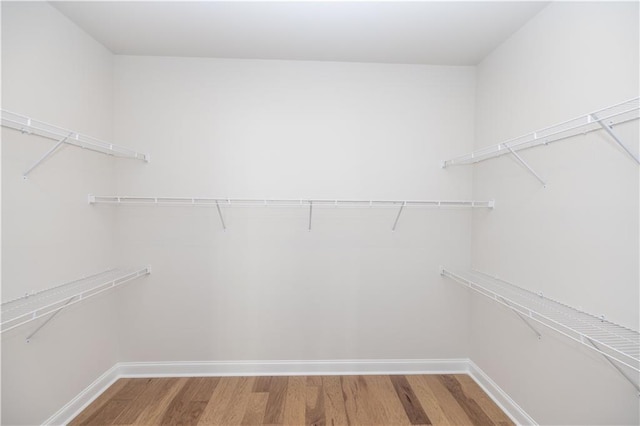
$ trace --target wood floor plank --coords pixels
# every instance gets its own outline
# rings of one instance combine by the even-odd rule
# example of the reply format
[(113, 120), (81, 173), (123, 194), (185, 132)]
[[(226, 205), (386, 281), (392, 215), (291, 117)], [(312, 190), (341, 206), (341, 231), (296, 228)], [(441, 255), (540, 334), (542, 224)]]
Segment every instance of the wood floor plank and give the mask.
[(118, 425), (130, 425), (135, 424), (138, 418), (143, 412), (143, 411), (163, 397), (170, 389), (177, 379), (173, 378), (154, 378), (148, 380), (142, 391), (138, 396), (134, 398), (124, 411), (114, 420), (113, 424)]
[(86, 422), (82, 424), (91, 425), (111, 425), (115, 424), (115, 419), (129, 406), (130, 402), (125, 400), (118, 400), (112, 399), (106, 404), (103, 409), (99, 411)]
[(404, 375), (392, 375), (390, 378), (396, 393), (412, 425), (432, 425), (431, 421), (422, 407), (419, 400), (415, 394), (408, 381)]
[(284, 415), (283, 422), (285, 425), (298, 426), (304, 424), (305, 420), (305, 409), (306, 401), (305, 392), (307, 385), (307, 378), (304, 376), (293, 376), (288, 378), (288, 384), (286, 398), (284, 408)]
[(494, 423), (487, 415), (473, 398), (471, 398), (466, 394), (464, 392), (461, 385), (453, 375), (440, 375), (438, 378), (458, 402), (474, 425), (493, 425)]
[(281, 376), (271, 377), (268, 390), (269, 396), (265, 413), (264, 424), (279, 425), (283, 424), (284, 416), (284, 408), (288, 384), (288, 377)]
[(221, 424), (221, 420), (224, 415), (228, 405), (232, 402), (232, 397), (236, 388), (240, 382), (240, 377), (221, 377), (214, 391), (197, 424), (200, 425), (216, 425)]
[(140, 414), (137, 419), (135, 424), (140, 425), (156, 425), (160, 424), (165, 413), (172, 400), (174, 399), (187, 382), (189, 378), (168, 378), (161, 392), (157, 394), (157, 398), (151, 401)]
[(461, 385), (464, 393), (476, 400), (481, 408), (491, 419), (495, 424), (502, 425), (514, 425), (513, 421), (509, 418), (469, 375), (464, 374), (454, 375), (454, 376)]
[(373, 410), (373, 415), (378, 419), (378, 423), (397, 425), (424, 424), (420, 422), (416, 423), (412, 423), (409, 415), (406, 411), (396, 391), (392, 379), (396, 376), (380, 375), (365, 376), (365, 380), (368, 386), (368, 390), (371, 396), (370, 404)]
[(449, 426), (454, 424), (446, 415), (434, 394), (424, 378), (424, 375), (407, 375), (407, 380), (411, 386), (419, 400), (421, 405), (434, 426), (435, 425)]
[(248, 404), (250, 392), (254, 385), (255, 377), (240, 377), (237, 386), (225, 411), (221, 419), (221, 425), (232, 426), (241, 425)]
[(369, 375), (365, 376), (326, 376), (187, 378), (126, 379), (117, 381), (72, 421), (70, 425), (226, 425), (275, 425), (388, 426), (437, 424), (442, 425), (514, 425), (511, 421), (469, 375), (427, 375), (405, 376)]
[(324, 426), (326, 422), (324, 406), (324, 394), (320, 386), (306, 386), (305, 391), (305, 422), (302, 424), (317, 426)]
[(153, 378), (131, 378), (126, 380), (126, 384), (115, 396), (114, 394), (114, 399), (123, 400), (132, 400), (138, 397), (148, 387), (150, 382), (154, 380)]
[(170, 403), (165, 412), (160, 424), (165, 425), (191, 425), (197, 423), (213, 392), (219, 378), (203, 378), (190, 378), (185, 385)]
[(195, 388), (193, 395), (191, 395), (190, 400), (200, 402), (208, 402), (216, 388), (220, 380), (220, 377), (203, 377), (197, 378), (199, 381), (199, 386)]
[(439, 375), (424, 375), (424, 380), (432, 391), (438, 403), (449, 419), (451, 424), (456, 425), (472, 425), (473, 423), (471, 419), (466, 414), (464, 410), (443, 384), (439, 381)]
[(313, 375), (315, 376), (306, 376), (307, 384), (307, 385), (312, 386), (322, 386), (323, 384), (323, 376), (317, 375)]
[(241, 424), (253, 426), (262, 425), (264, 422), (264, 418), (269, 394), (266, 392), (254, 392), (249, 395), (248, 402)]
[(327, 425), (337, 426), (340, 425), (349, 425), (339, 376), (323, 376), (321, 379), (321, 387), (323, 392), (325, 415), (325, 421)]
[(90, 404), (75, 418), (69, 423), (69, 426), (77, 426), (82, 424), (86, 421), (99, 410), (103, 408), (119, 391), (125, 387), (129, 379), (119, 379), (109, 387), (97, 398)]
[(368, 413), (368, 404), (366, 401), (368, 397), (366, 386), (366, 383), (363, 387), (364, 382), (362, 376), (341, 376), (341, 384), (347, 417), (350, 425), (371, 425), (376, 424), (375, 419), (370, 417)]
[(269, 392), (270, 383), (271, 383), (272, 376), (260, 376), (256, 378), (254, 385), (253, 392)]

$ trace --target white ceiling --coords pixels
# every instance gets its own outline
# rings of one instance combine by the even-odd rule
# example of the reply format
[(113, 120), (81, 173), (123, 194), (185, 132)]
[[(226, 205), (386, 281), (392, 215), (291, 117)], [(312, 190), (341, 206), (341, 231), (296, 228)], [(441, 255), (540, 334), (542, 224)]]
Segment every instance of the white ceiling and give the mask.
[(158, 1), (136, 2), (101, 1), (95, 2), (71, 2), (54, 2), (53, 5), (115, 54), (236, 58), (430, 64), (439, 65), (475, 65), (544, 7), (548, 2), (337, 2), (333, 1), (265, 2), (230, 1), (226, 2), (162, 2)]

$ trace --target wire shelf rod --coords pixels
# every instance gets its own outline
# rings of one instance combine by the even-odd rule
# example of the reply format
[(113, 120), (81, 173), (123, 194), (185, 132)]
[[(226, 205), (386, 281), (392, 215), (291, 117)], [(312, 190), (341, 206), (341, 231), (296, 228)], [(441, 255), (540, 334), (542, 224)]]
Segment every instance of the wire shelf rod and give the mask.
[[(628, 122), (640, 118), (640, 97), (631, 99), (551, 126), (490, 146), (479, 149), (470, 153), (447, 160), (442, 163), (442, 167), (471, 164), (490, 159), (517, 151), (551, 143), (578, 135), (600, 130), (603, 130), (603, 125), (607, 120), (605, 131), (610, 130), (612, 126)], [(636, 158), (623, 144), (623, 149), (628, 152), (631, 157)], [(615, 141), (620, 145), (619, 139)]]
[[(539, 313), (544, 315), (548, 318), (569, 326), (575, 331), (587, 333), (594, 336), (600, 335), (604, 335), (610, 338), (617, 337), (622, 342), (629, 342), (633, 343), (640, 338), (637, 332), (618, 325), (615, 330), (611, 330), (607, 324), (612, 324), (607, 321), (575, 309), (549, 298), (545, 298), (514, 285), (511, 285), (502, 280), (495, 278), (495, 282), (489, 281), (486, 274), (475, 271), (473, 271), (485, 277), (485, 279), (478, 277), (477, 281), (482, 283), (486, 286), (490, 286), (494, 284), (498, 287), (511, 293), (512, 297), (520, 298), (528, 301), (537, 306)], [(577, 313), (583, 314), (578, 317), (574, 316)]]
[(268, 199), (228, 198), (182, 197), (155, 197), (133, 196), (110, 196), (88, 195), (88, 204), (151, 205), (199, 206), (226, 207), (308, 207), (312, 204), (314, 208), (322, 207), (333, 208), (337, 207), (354, 208), (398, 208), (402, 206), (410, 208), (494, 208), (495, 204), (493, 200), (480, 201), (472, 200), (356, 200), (334, 199)]
[[(616, 327), (615, 332), (607, 328), (609, 323), (604, 319), (572, 308), (553, 299), (541, 297), (521, 288), (512, 285), (517, 291), (510, 290), (519, 297), (529, 300), (536, 305), (549, 317), (570, 325), (577, 330), (583, 330), (597, 336), (601, 334), (611, 337), (619, 337), (621, 341), (629, 341), (633, 343), (640, 341), (640, 337), (637, 332), (621, 326)], [(499, 282), (502, 282), (501, 288), (510, 285), (499, 279), (495, 279)], [(578, 317), (575, 317), (576, 312), (583, 314)], [(550, 304), (544, 300), (554, 302)], [(483, 282), (487, 285), (487, 279)]]
[[(634, 340), (620, 339), (619, 332), (630, 329), (602, 319), (603, 325), (599, 332), (610, 331), (605, 333), (596, 336), (574, 329), (566, 317), (559, 319), (550, 318), (543, 313), (537, 311), (535, 306), (524, 305), (522, 301), (516, 301), (499, 290), (506, 285), (504, 280), (494, 281), (498, 290), (485, 287), (480, 282), (487, 282), (487, 275), (478, 272), (456, 273), (441, 267), (441, 274), (458, 282), (464, 284), (471, 289), (501, 304), (526, 315), (535, 321), (601, 354), (609, 359), (634, 370), (640, 373), (640, 359), (637, 354), (640, 350), (640, 345), (636, 346)], [(574, 321), (580, 317), (590, 315), (574, 309)], [(533, 293), (516, 286), (512, 286), (514, 291), (528, 292), (529, 296), (538, 296)], [(553, 306), (558, 303), (550, 299), (546, 299), (549, 306)], [(564, 310), (569, 306), (559, 304)], [(636, 339), (639, 332), (634, 331)]]
[(0, 305), (1, 309), (0, 333), (3, 333), (43, 317), (54, 314), (65, 308), (97, 295), (135, 279), (150, 273), (150, 267), (135, 269), (111, 269), (46, 289), (4, 302)]
[(100, 140), (68, 129), (63, 128), (19, 114), (3, 109), (1, 111), (1, 120), (2, 126), (16, 130), (26, 134), (32, 134), (66, 144), (109, 155), (118, 157), (134, 159), (150, 162), (150, 154), (141, 153), (131, 149)]

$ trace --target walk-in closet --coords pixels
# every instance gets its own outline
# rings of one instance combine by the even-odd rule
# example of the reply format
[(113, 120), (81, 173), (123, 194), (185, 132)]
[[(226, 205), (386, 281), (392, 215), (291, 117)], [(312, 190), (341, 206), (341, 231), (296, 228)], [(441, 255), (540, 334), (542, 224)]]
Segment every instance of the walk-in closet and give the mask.
[(158, 425), (162, 424), (273, 425), (451, 425), (470, 424), (637, 425), (640, 420), (640, 2), (574, 2), (176, 1), (1, 1), (1, 216), (1, 425)]

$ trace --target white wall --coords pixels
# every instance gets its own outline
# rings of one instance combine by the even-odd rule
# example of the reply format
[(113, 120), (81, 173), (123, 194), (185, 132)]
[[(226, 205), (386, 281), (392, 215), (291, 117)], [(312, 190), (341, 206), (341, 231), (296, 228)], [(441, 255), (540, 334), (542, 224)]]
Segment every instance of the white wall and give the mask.
[[(315, 210), (312, 232), (307, 232), (308, 211), (301, 209), (224, 209), (228, 230), (223, 233), (215, 209), (152, 207), (120, 207), (117, 214), (118, 246), (123, 260), (153, 265), (153, 276), (121, 294), (122, 311), (123, 361), (178, 360), (429, 358), (465, 357), (468, 352), (468, 301), (465, 291), (438, 279), (439, 263), (464, 265), (470, 261), (470, 211), (404, 211), (396, 232), (390, 232), (396, 210)], [(152, 162), (144, 167), (118, 163), (118, 193), (128, 195), (295, 198), (388, 199), (466, 199), (471, 195), (471, 170), (454, 175), (443, 174), (438, 163), (452, 151), (472, 149), (475, 68), (306, 62), (198, 59), (117, 56), (115, 71), (115, 139), (152, 153)]]
[[(86, 203), (86, 193), (115, 190), (113, 161), (110, 157), (70, 147), (62, 150), (31, 173), (29, 180), (22, 181), (22, 173), (52, 146), (55, 142), (2, 128), (2, 299), (7, 300), (114, 266), (113, 237), (114, 214), (103, 211), (92, 211)], [(112, 137), (113, 97), (112, 91), (113, 55), (48, 4), (27, 2), (15, 3), (2, 2), (2, 108), (107, 140)], [(23, 339), (38, 326), (38, 321), (2, 335), (2, 424), (39, 424), (70, 400), (116, 362), (118, 357), (113, 295), (106, 295), (66, 309), (28, 344)]]
[[(474, 166), (474, 197), (496, 197), (498, 207), (490, 214), (473, 214), (473, 267), (528, 288), (637, 330), (639, 321), (639, 250), (638, 166), (603, 133), (597, 132), (521, 153), (531, 166), (549, 181), (545, 189), (513, 159), (505, 156)], [(479, 64), (477, 72), (476, 148), (487, 146), (638, 96), (638, 3), (570, 3), (558, 2), (550, 5)], [(539, 342), (520, 320), (506, 309), (474, 295), (471, 307), (472, 335), (471, 358), (541, 424), (638, 424), (638, 398), (635, 389), (601, 358), (548, 331)], [(639, 153), (638, 121), (616, 127), (616, 131), (635, 153)]]

